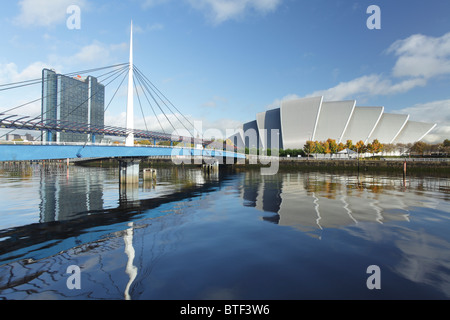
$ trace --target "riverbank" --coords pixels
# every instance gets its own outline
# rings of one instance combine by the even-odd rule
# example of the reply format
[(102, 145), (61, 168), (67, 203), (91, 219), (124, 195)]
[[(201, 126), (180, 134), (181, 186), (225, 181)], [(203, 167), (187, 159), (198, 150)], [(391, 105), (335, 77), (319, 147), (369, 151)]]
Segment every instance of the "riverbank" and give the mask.
[[(372, 172), (396, 172), (402, 174), (405, 168), (405, 159), (374, 160), (354, 159), (345, 160), (327, 159), (312, 159), (277, 158), (279, 171), (298, 171), (302, 170), (327, 171), (349, 171)], [(417, 173), (430, 174), (434, 173), (443, 174), (450, 174), (450, 161), (426, 159), (415, 160), (413, 159), (407, 159), (406, 164), (406, 173)], [(89, 167), (103, 167), (108, 168), (113, 167), (117, 167), (117, 159), (88, 160), (84, 161), (77, 159), (75, 162), (70, 161), (70, 165), (77, 165)], [(146, 158), (141, 161), (141, 168), (156, 167), (171, 167), (175, 166), (170, 157), (166, 158)], [(269, 161), (267, 165), (262, 165), (260, 160), (251, 162), (247, 159), (245, 164), (235, 165), (234, 167), (241, 169), (256, 169), (273, 165)], [(62, 165), (67, 165), (67, 162), (62, 160), (56, 161), (52, 161), (38, 162), (47, 165), (55, 164)], [(186, 167), (198, 167), (201, 165), (193, 164), (182, 164)], [(28, 162), (14, 162), (9, 164), (30, 163)]]

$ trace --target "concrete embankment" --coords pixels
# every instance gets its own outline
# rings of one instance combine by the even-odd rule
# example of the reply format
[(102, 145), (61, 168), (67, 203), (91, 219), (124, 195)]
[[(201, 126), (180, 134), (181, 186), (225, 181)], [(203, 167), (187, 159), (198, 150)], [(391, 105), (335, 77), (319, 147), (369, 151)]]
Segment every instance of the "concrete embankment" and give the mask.
[(336, 170), (349, 170), (372, 171), (387, 171), (402, 172), (406, 169), (407, 172), (429, 172), (450, 173), (450, 161), (432, 160), (407, 160), (405, 166), (405, 160), (400, 159), (398, 160), (350, 160), (286, 160), (284, 159), (279, 161), (280, 169), (313, 169)]

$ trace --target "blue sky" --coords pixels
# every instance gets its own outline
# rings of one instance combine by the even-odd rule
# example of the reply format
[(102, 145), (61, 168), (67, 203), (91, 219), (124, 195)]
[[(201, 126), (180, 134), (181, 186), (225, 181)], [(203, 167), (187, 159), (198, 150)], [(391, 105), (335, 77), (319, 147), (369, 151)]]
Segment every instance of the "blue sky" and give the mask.
[[(320, 95), (326, 100), (356, 99), (360, 106), (384, 106), (386, 112), (402, 112), (411, 114), (410, 120), (437, 122), (439, 127), (426, 138), (431, 142), (450, 137), (450, 2), (446, 0), (416, 1), (393, 0), (318, 0), (310, 1), (288, 0), (107, 0), (22, 0), (2, 2), (0, 13), (0, 36), (2, 40), (0, 55), (0, 83), (5, 83), (39, 78), (43, 67), (53, 68), (62, 73), (127, 62), (130, 21), (134, 22), (135, 54), (134, 63), (190, 120), (202, 120), (204, 128), (233, 129), (241, 123), (254, 120), (256, 113), (278, 106), (283, 99)], [(122, 89), (107, 112), (106, 119), (109, 124), (125, 126), (126, 88)], [(30, 90), (19, 95), (0, 96), (0, 111), (40, 96)], [(366, 12), (369, 5), (377, 5), (381, 10), (381, 29), (370, 30), (365, 23), (371, 15)], [(77, 5), (81, 10), (79, 30), (68, 30), (66, 23), (70, 15), (66, 11), (70, 5)], [(144, 115), (151, 128), (158, 129), (150, 109), (144, 105)], [(40, 113), (38, 103), (16, 112), (26, 115)], [(135, 109), (137, 127), (145, 128), (139, 108)], [(113, 85), (107, 88), (107, 97), (117, 89)]]

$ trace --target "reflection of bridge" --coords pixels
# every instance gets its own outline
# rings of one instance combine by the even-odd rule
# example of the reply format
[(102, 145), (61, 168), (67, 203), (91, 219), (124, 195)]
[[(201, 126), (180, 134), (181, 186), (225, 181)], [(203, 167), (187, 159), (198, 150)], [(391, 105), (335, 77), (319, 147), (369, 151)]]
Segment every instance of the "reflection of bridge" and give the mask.
[[(218, 188), (222, 182), (197, 170), (196, 174), (204, 175), (204, 179), (197, 185), (182, 188), (175, 192), (171, 191), (153, 198), (143, 199), (136, 199), (120, 198), (118, 207), (108, 208), (103, 199), (104, 194), (103, 187), (100, 181), (106, 178), (104, 173), (100, 176), (88, 177), (85, 185), (73, 190), (70, 185), (65, 184), (65, 177), (56, 172), (56, 180), (49, 179), (53, 172), (41, 178), (41, 188), (40, 223), (9, 228), (4, 230), (0, 230), (0, 239), (4, 239), (0, 248), (0, 265), (19, 259), (28, 259), (39, 260), (73, 248), (80, 244), (92, 243), (111, 233), (125, 230), (126, 223), (134, 221), (137, 216), (141, 219), (153, 219), (173, 212), (169, 210), (160, 211), (155, 209), (164, 205), (170, 206), (186, 199), (195, 199), (206, 193), (211, 192)], [(48, 245), (49, 238), (58, 243), (57, 245)], [(29, 247), (39, 248), (30, 253)], [(187, 180), (195, 179), (191, 175)]]
[[(134, 65), (133, 60), (133, 28), (131, 28), (130, 55), (129, 63), (82, 71), (86, 73), (95, 70), (113, 69), (101, 76), (109, 76), (102, 81), (112, 78), (105, 86), (124, 75), (120, 84), (104, 112), (108, 108), (128, 74), (127, 124), (125, 128), (92, 123), (81, 123), (62, 119), (52, 119), (51, 113), (60, 118), (62, 113), (74, 114), (87, 105), (88, 122), (90, 121), (94, 99), (98, 93), (89, 81), (88, 98), (82, 97), (77, 97), (78, 101), (85, 100), (79, 105), (63, 112), (58, 94), (67, 89), (63, 86), (61, 92), (45, 96), (45, 87), (51, 86), (49, 76), (42, 79), (24, 81), (15, 83), (0, 85), (0, 91), (27, 87), (34, 84), (43, 84), (42, 98), (4, 111), (0, 115), (0, 128), (14, 130), (37, 131), (42, 132), (40, 145), (29, 145), (25, 144), (11, 145), (0, 145), (0, 161), (9, 161), (46, 160), (76, 158), (135, 158), (157, 156), (173, 156), (218, 157), (222, 164), (224, 158), (244, 159), (245, 155), (237, 154), (232, 147), (225, 151), (222, 144), (219, 150), (209, 150), (204, 148), (212, 142), (194, 136), (187, 124), (193, 125)], [(16, 110), (40, 100), (50, 104), (49, 110), (42, 109), (42, 114), (36, 117), (18, 115)], [(87, 142), (80, 146), (53, 142), (55, 137), (65, 133), (85, 134)], [(145, 98), (151, 107), (162, 132), (148, 130), (141, 102)], [(134, 94), (138, 98), (146, 128), (146, 130), (139, 130), (134, 128)], [(125, 138), (125, 146), (108, 146), (96, 144), (96, 137), (112, 136)], [(172, 128), (175, 134), (167, 134), (152, 105), (156, 105)], [(163, 109), (164, 105), (184, 128), (182, 136)], [(135, 147), (135, 138), (149, 140), (154, 144), (150, 147)], [(127, 161), (120, 167), (127, 169), (130, 165), (131, 171), (135, 172), (133, 161)], [(163, 141), (170, 143), (170, 147), (157, 146), (157, 142)], [(79, 72), (65, 75), (73, 78)]]

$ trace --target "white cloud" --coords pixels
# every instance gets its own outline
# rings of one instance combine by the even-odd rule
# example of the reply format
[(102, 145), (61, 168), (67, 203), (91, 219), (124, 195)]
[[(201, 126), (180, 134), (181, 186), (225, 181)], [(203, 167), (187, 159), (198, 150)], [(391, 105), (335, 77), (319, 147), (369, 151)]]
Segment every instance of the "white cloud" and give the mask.
[(154, 7), (155, 6), (169, 2), (171, 0), (145, 0), (143, 3), (143, 7), (146, 8)]
[(450, 74), (450, 32), (440, 37), (432, 37), (419, 34), (413, 35), (403, 40), (399, 40), (394, 43), (388, 48), (387, 53), (393, 53), (399, 57), (393, 69), (394, 77), (423, 77), (428, 79), (439, 75)]
[(324, 96), (324, 100), (335, 100), (354, 99), (382, 95), (388, 95), (402, 93), (406, 92), (416, 87), (426, 85), (426, 80), (421, 78), (412, 79), (408, 79), (397, 83), (393, 83), (392, 80), (385, 78), (381, 75), (374, 74), (360, 77), (347, 82), (340, 82), (337, 86), (324, 90), (319, 90), (307, 96)]
[(136, 33), (141, 33), (141, 34), (149, 32), (159, 31), (164, 29), (164, 25), (160, 23), (147, 24), (145, 27), (142, 27), (134, 23), (133, 24), (133, 32)]
[(223, 22), (241, 17), (252, 11), (258, 14), (266, 14), (273, 11), (281, 4), (282, 0), (187, 0), (192, 7), (205, 13), (206, 17), (215, 24), (219, 24)]
[(113, 47), (99, 42), (95, 41), (92, 44), (82, 47), (79, 52), (74, 55), (74, 56), (70, 58), (80, 63), (84, 63), (99, 62), (107, 61), (110, 59), (110, 55)]
[(275, 99), (273, 102), (266, 106), (266, 110), (277, 109), (275, 108), (280, 108), (283, 101), (287, 101), (294, 100), (301, 98), (301, 97), (295, 94), (289, 94), (280, 99)]
[[(149, 131), (164, 132), (171, 134), (190, 135), (186, 133), (187, 129), (191, 134), (194, 132), (194, 127), (189, 124), (187, 120), (192, 124), (195, 125), (195, 129), (200, 131), (201, 134), (204, 134), (204, 138), (211, 138), (211, 134), (218, 138), (225, 137), (227, 133), (233, 131), (242, 126), (241, 122), (231, 119), (225, 119), (211, 120), (204, 118), (195, 118), (190, 115), (184, 115), (188, 119), (186, 120), (180, 113), (165, 115), (161, 114), (157, 114), (158, 120), (154, 115), (145, 117), (145, 120), (140, 116), (135, 115), (135, 128), (145, 130), (147, 127)], [(111, 114), (108, 110), (105, 115), (105, 124), (111, 126), (122, 127), (126, 127), (126, 112), (123, 112), (119, 115)], [(176, 129), (178, 131), (175, 132), (172, 124)], [(183, 124), (179, 123), (183, 120)]]
[(47, 27), (59, 23), (65, 22), (67, 18), (67, 8), (71, 5), (77, 5), (81, 7), (86, 7), (87, 3), (87, 0), (23, 0), (19, 1), (20, 13), (15, 19), (16, 24), (27, 27), (32, 26), (43, 26)]
[[(49, 55), (48, 60), (50, 66), (58, 71), (56, 72), (67, 73), (79, 69), (85, 69), (89, 67), (101, 67), (117, 63), (120, 59), (115, 55), (128, 52), (129, 46), (127, 43), (111, 44), (107, 44), (97, 41), (93, 41), (93, 42), (79, 48), (73, 55), (68, 56), (54, 55), (56, 54)], [(58, 66), (62, 65), (64, 66), (64, 70)]]
[[(226, 21), (240, 18), (251, 12), (262, 15), (269, 13), (277, 9), (277, 7), (281, 4), (283, 0), (183, 0), (189, 5), (196, 10), (202, 12), (209, 21), (216, 25), (220, 24)], [(143, 8), (149, 8), (170, 2), (172, 0), (143, 0)]]
[(19, 67), (14, 63), (0, 64), (0, 83), (4, 84), (5, 83), (12, 83), (30, 80), (40, 79), (42, 74), (42, 69), (50, 67), (46, 63), (42, 62), (34, 62), (26, 67), (21, 71), (19, 71)]
[(376, 96), (393, 95), (407, 92), (415, 88), (426, 86), (429, 80), (436, 77), (444, 75), (450, 75), (450, 32), (440, 37), (432, 37), (419, 34), (413, 35), (405, 39), (396, 41), (386, 50), (386, 53), (395, 55), (397, 59), (390, 75), (380, 74), (374, 74), (366, 75), (347, 81), (341, 82), (335, 86), (327, 89), (316, 91), (306, 96), (318, 96), (323, 95), (325, 100), (361, 99), (365, 99)]

